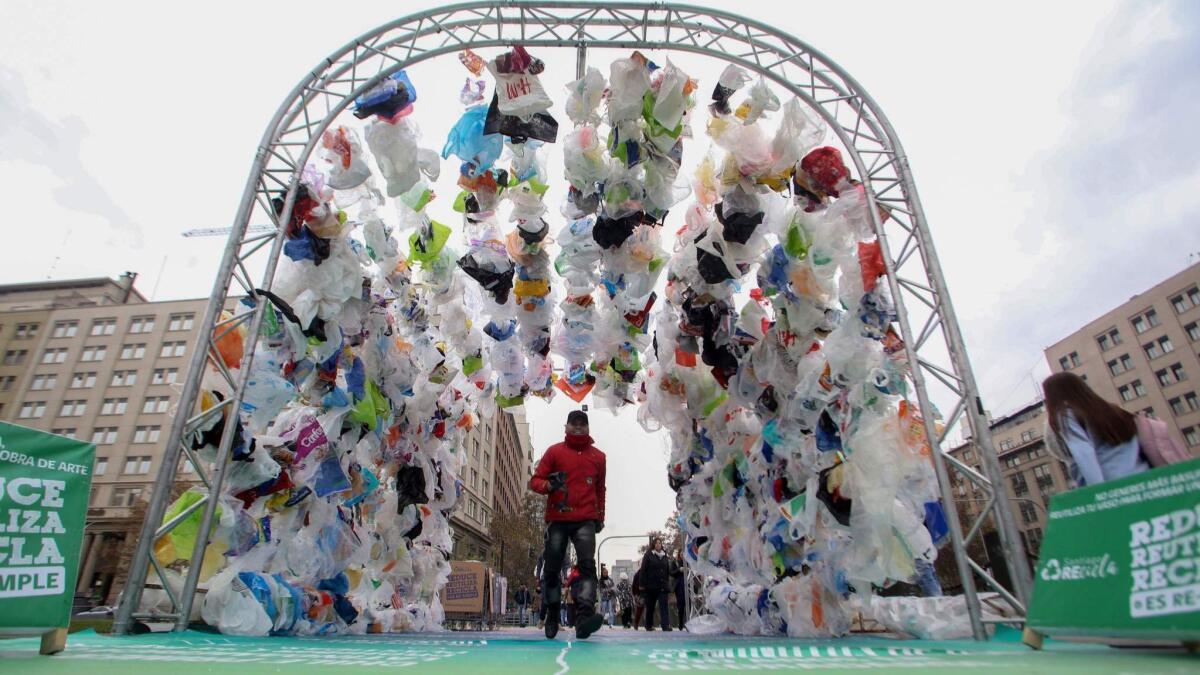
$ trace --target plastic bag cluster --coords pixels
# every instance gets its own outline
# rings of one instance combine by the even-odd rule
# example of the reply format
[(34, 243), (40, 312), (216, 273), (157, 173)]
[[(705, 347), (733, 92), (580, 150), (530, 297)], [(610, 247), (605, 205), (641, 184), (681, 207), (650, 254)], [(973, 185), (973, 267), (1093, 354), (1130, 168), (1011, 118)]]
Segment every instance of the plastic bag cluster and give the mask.
[[(695, 202), (689, 207), (668, 266), (664, 307), (654, 317), (654, 349), (647, 359), (640, 419), (648, 430), (664, 426), (671, 434), (670, 480), (677, 489), (688, 564), (711, 579), (706, 603), (715, 615), (697, 629), (800, 636), (833, 636), (849, 631), (851, 596), (870, 597), (873, 588), (914, 577), (916, 560), (934, 561), (934, 541), (945, 534), (923, 421), (906, 398), (909, 369), (905, 349), (892, 324), (896, 317), (884, 276), (886, 272), (864, 193), (835, 148), (819, 146), (826, 128), (795, 99), (782, 106), (761, 80), (734, 102), (750, 79), (736, 66), (728, 67), (713, 90), (707, 131), (718, 151), (701, 162), (694, 181)], [(772, 111), (781, 114), (773, 135), (762, 123)]]
[[(670, 62), (660, 66), (636, 52), (569, 84), (565, 109), (573, 127), (562, 138), (541, 81), (544, 64), (519, 46), (488, 60), (468, 50), (459, 55), (468, 75), (458, 98), (464, 107), (440, 154), (423, 147), (411, 114), (418, 92), (401, 70), (355, 101), (353, 112), (366, 126), (328, 129), (288, 208), (282, 195), (274, 205), (288, 214), (282, 257), (271, 291), (257, 291), (238, 308), (239, 315), (265, 303), (263, 328), (254, 336), (235, 320), (217, 327), (220, 368), (237, 373), (245, 349), (253, 348), (250, 378), (240, 410), (223, 404), (233, 395), (212, 365), (203, 380), (204, 426), (187, 442), (203, 463), (212, 462), (223, 433), (233, 434), (232, 458), (202, 573), (204, 619), (226, 633), (253, 635), (355, 633), (434, 629), (443, 621), (437, 591), (445, 584), (452, 541), (448, 520), (461, 492), (464, 435), (479, 420), (533, 397), (590, 397), (600, 408), (636, 404), (646, 430), (667, 429), (673, 443), (668, 477), (678, 493), (688, 564), (711, 578), (705, 630), (821, 636), (847, 632), (851, 597), (914, 575), (915, 561), (934, 559), (941, 520), (923, 422), (906, 398), (908, 371), (865, 194), (835, 148), (820, 146), (826, 129), (795, 100), (782, 105), (763, 81), (754, 84), (734, 65), (721, 74), (708, 107), (707, 134), (715, 146), (690, 183), (679, 171), (700, 85)], [(184, 521), (157, 545), (156, 556), (168, 568), (189, 556), (199, 529), (198, 488), (181, 496), (165, 517)], [(458, 165), (457, 228), (435, 221), (428, 212), (443, 159)], [(546, 143), (562, 143), (568, 194), (555, 214), (547, 206)], [(662, 230), (667, 214), (691, 194), (671, 253), (662, 248)]]

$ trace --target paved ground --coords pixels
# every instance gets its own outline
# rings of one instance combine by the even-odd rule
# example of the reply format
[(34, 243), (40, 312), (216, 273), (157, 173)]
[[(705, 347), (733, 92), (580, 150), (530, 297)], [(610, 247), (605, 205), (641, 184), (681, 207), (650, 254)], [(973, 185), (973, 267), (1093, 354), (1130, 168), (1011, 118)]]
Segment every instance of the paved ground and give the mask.
[(320, 673), (324, 675), (409, 667), (413, 673), (468, 673), (475, 675), (502, 673), (576, 675), (673, 671), (756, 670), (855, 672), (866, 670), (898, 670), (987, 673), (1075, 673), (1094, 675), (1105, 673), (1200, 673), (1200, 657), (1188, 656), (1180, 650), (1136, 650), (1048, 641), (1045, 652), (1033, 652), (1021, 644), (1012, 630), (987, 643), (905, 641), (866, 636), (822, 641), (727, 636), (699, 637), (680, 632), (602, 631), (587, 641), (568, 639), (571, 632), (565, 630), (557, 641), (547, 641), (534, 629), (510, 629), (486, 633), (449, 633), (325, 638), (238, 638), (198, 632), (156, 634), (116, 638), (87, 631), (70, 635), (66, 652), (49, 658), (37, 656), (37, 639), (0, 640), (0, 673), (78, 673), (86, 675), (118, 675), (196, 673)]

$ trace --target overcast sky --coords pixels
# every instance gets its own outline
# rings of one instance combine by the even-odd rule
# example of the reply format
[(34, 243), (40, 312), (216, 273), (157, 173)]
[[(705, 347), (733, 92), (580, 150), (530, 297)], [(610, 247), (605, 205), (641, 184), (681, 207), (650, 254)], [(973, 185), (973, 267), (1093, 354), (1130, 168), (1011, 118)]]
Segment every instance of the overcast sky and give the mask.
[[(1047, 373), (1041, 349), (1183, 267), (1200, 248), (1200, 137), (1194, 129), (1200, 105), (1200, 2), (1014, 2), (1000, 3), (922, 2), (798, 3), (781, 13), (779, 2), (737, 2), (737, 11), (796, 35), (843, 65), (879, 102), (905, 145), (988, 409), (999, 415), (1033, 399), (1035, 382)], [(405, 14), (441, 3), (354, 3), (352, 12), (315, 2), (77, 3), (5, 1), (0, 15), (0, 186), (8, 244), (0, 250), (0, 283), (139, 272), (139, 290), (159, 300), (207, 296), (224, 241), (180, 238), (183, 229), (230, 225), (258, 139), (282, 98), (308, 69), (353, 37)], [(673, 494), (666, 488), (662, 438), (644, 435), (630, 410), (619, 417), (593, 413), (593, 434), (610, 458), (608, 533), (627, 534), (658, 527), (673, 509)], [(456, 97), (465, 72), (451, 56), (411, 69), (420, 95), (416, 114), (427, 146), (439, 150), (460, 109)], [(529, 406), (536, 452), (559, 438), (568, 400)], [(574, 53), (566, 50), (536, 52), (551, 66), (544, 79), (565, 129), (561, 84), (574, 76)], [(709, 90), (723, 64), (684, 54), (671, 57)], [(434, 213), (450, 224), (456, 163), (446, 162)], [(708, 147), (700, 124), (684, 158), (695, 161)], [(634, 544), (606, 544), (602, 559), (628, 556)], [(603, 71), (618, 52), (592, 51), (589, 59)], [(549, 167), (560, 176), (562, 155), (554, 154)], [(554, 214), (563, 188), (549, 193)]]

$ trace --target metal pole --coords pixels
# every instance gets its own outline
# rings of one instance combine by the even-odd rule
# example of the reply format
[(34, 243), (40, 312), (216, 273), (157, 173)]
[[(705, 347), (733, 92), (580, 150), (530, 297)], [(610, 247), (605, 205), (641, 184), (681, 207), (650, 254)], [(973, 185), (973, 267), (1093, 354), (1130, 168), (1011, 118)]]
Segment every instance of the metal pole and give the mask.
[(198, 397), (200, 383), (209, 353), (210, 327), (216, 323), (228, 294), (228, 283), (238, 256), (238, 247), (234, 242), (239, 242), (244, 232), (254, 201), (256, 178), (261, 173), (267, 154), (265, 147), (260, 146), (230, 234), (230, 244), (225, 249), (199, 331), (194, 351), (191, 357), (163, 460), (160, 465), (151, 497), (113, 626), (113, 633), (124, 634), (128, 632), (132, 616), (140, 602), (149, 565), (149, 556), (173, 485), (188, 419)]

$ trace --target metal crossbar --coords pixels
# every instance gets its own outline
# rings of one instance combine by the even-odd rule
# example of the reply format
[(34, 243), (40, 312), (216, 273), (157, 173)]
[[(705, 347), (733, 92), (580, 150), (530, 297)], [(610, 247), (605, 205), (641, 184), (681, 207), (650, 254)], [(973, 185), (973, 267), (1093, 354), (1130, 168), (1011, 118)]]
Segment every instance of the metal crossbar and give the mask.
[[(946, 508), (953, 549), (976, 639), (987, 639), (974, 576), (1001, 593), (1022, 615), (1033, 584), (1015, 518), (1003, 497), (1001, 472), (963, 339), (902, 145), (877, 103), (843, 68), (803, 41), (767, 25), (725, 11), (666, 3), (624, 2), (532, 2), (500, 0), (451, 5), (397, 19), (348, 42), (308, 72), (286, 97), (262, 135), (201, 325), (202, 345), (193, 352), (168, 442), (114, 626), (116, 633), (128, 633), (143, 591), (154, 542), (183, 519), (161, 524), (185, 442), (211, 415), (188, 415), (196, 408), (204, 366), (210, 359), (233, 386), (234, 396), (220, 407), (220, 414), (238, 415), (253, 356), (254, 339), (247, 339), (239, 371), (231, 374), (221, 363), (215, 340), (230, 326), (249, 324), (249, 336), (257, 335), (267, 303), (257, 300), (248, 315), (221, 324), (220, 314), (240, 286), (252, 299), (256, 289), (271, 289), (287, 223), (296, 198), (301, 171), (325, 130), (353, 100), (398, 70), (466, 48), (506, 48), (518, 42), (532, 48), (675, 50), (699, 54), (736, 64), (765, 77), (796, 96), (828, 123), (864, 184), (869, 214), (880, 242), (919, 407), (930, 443), (944, 505), (954, 505), (952, 470), (979, 485), (995, 521), (1013, 586), (1005, 590), (967, 555), (957, 509)], [(204, 510), (187, 577), (178, 597), (171, 596), (177, 629), (186, 629), (217, 500), (207, 499), (191, 508)], [(946, 438), (963, 419), (983, 459), (979, 473), (947, 454)], [(221, 493), (235, 424), (226, 424), (208, 482), (210, 494)], [(940, 430), (933, 395), (953, 402), (953, 413)], [(245, 261), (265, 259), (262, 284), (254, 286)], [(248, 223), (273, 222), (274, 235), (249, 235)], [(907, 309), (907, 298), (918, 299), (914, 318), (923, 328), (914, 334)], [(276, 214), (272, 199), (284, 196), (283, 210)], [(893, 237), (902, 244), (895, 258), (889, 245)], [(910, 272), (919, 266), (925, 279), (915, 282)]]

